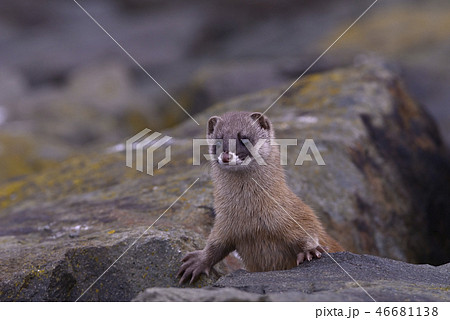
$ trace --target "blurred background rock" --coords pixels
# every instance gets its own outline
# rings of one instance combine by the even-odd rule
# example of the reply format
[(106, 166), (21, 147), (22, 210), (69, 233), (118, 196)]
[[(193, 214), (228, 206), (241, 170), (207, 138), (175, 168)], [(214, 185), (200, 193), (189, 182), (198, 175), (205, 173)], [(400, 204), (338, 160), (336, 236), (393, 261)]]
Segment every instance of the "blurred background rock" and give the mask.
[[(100, 146), (116, 144), (145, 127), (161, 131), (188, 118), (73, 1), (47, 0), (2, 0), (0, 6), (0, 179), (4, 180), (41, 170), (71, 155), (94, 151)], [(117, 41), (191, 113), (196, 113), (217, 102), (242, 94), (286, 83), (298, 77), (373, 1), (365, 1), (237, 1), (81, 0), (79, 1)], [(446, 144), (450, 146), (450, 91), (448, 87), (450, 72), (449, 55), (450, 5), (448, 1), (380, 1), (314, 66), (310, 73), (352, 64), (360, 54), (377, 54), (397, 66), (414, 97), (425, 106), (438, 123)]]
[[(3, 0), (0, 5), (0, 120), (1, 161), (0, 178), (5, 179), (40, 170), (72, 154), (92, 150), (99, 146), (118, 142), (146, 127), (160, 131), (186, 119), (186, 115), (117, 46), (73, 1)], [(187, 109), (192, 113), (199, 112), (214, 103), (242, 94), (274, 86), (296, 78), (352, 22), (370, 5), (373, 1), (260, 1), (256, 2), (226, 1), (91, 0), (80, 2), (117, 41)], [(310, 72), (351, 64), (358, 55), (365, 53), (381, 55), (399, 67), (410, 90), (418, 101), (424, 104), (437, 121), (447, 144), (450, 144), (450, 112), (448, 107), (450, 71), (449, 58), (450, 3), (446, 1), (409, 1), (379, 1), (358, 24), (336, 44)]]

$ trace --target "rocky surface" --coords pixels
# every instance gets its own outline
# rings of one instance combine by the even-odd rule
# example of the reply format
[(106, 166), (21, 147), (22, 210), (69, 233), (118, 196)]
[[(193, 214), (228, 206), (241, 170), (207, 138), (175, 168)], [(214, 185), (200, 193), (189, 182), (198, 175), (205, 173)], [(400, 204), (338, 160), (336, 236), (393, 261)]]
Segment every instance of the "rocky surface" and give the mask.
[(450, 264), (443, 265), (438, 267), (427, 265), (413, 265), (398, 261), (367, 255), (358, 255), (346, 252), (332, 254), (321, 259), (308, 262), (290, 270), (273, 272), (251, 273), (240, 270), (221, 278), (212, 286), (200, 289), (160, 288), (149, 288), (138, 295), (133, 301), (362, 301), (450, 301), (450, 279), (448, 275), (450, 270)]
[(137, 296), (133, 301), (138, 302), (215, 302), (249, 302), (251, 301), (256, 302), (269, 301), (266, 296), (247, 292), (233, 288), (200, 288), (196, 289), (186, 288), (156, 288), (148, 288)]
[[(192, 138), (203, 138), (206, 121), (212, 115), (231, 110), (262, 110), (272, 103), (286, 87), (281, 86), (240, 97), (217, 105), (196, 116), (200, 126), (189, 120), (163, 133), (172, 137), (172, 162), (149, 176), (125, 166), (125, 156), (120, 147), (99, 149), (94, 153), (74, 156), (39, 172), (4, 182), (0, 186), (0, 301), (74, 301), (85, 291), (80, 301), (129, 301), (145, 288), (178, 286), (175, 274), (183, 254), (196, 248), (202, 248), (213, 222), (212, 187), (206, 163), (200, 166), (192, 166)], [(275, 126), (278, 138), (314, 139), (327, 166), (319, 166), (307, 161), (303, 166), (293, 166), (299, 149), (292, 146), (287, 171), (288, 183), (298, 195), (314, 208), (331, 234), (349, 250), (358, 253), (368, 253), (405, 261), (441, 264), (448, 262), (449, 242), (447, 233), (449, 202), (447, 183), (450, 177), (450, 167), (444, 146), (434, 123), (424, 110), (411, 99), (401, 82), (385, 65), (377, 60), (353, 67), (307, 76), (295, 85), (268, 113)], [(218, 275), (223, 275), (234, 267), (228, 260), (217, 268)], [(216, 278), (199, 281), (198, 286), (212, 285)], [(381, 286), (373, 292), (381, 301), (383, 290)], [(348, 266), (359, 263), (357, 256), (345, 255), (352, 259)], [(420, 299), (431, 299), (430, 295), (421, 291)], [(356, 299), (351, 287), (347, 297)], [(366, 260), (360, 260), (361, 267), (365, 269)], [(120, 257), (135, 240), (135, 245)], [(244, 275), (251, 281), (256, 275)], [(153, 226), (140, 238), (148, 226)], [(118, 262), (108, 269), (119, 257)], [(101, 279), (94, 283), (105, 272)]]
[[(132, 230), (111, 230), (99, 235), (93, 234), (78, 238), (77, 233), (85, 231), (86, 226), (77, 226), (71, 230), (68, 238), (59, 240), (56, 246), (54, 238), (32, 244), (16, 239), (2, 237), (2, 257), (10, 256), (2, 264), (2, 273), (0, 295), (0, 301), (77, 301), (129, 301), (140, 291), (148, 287), (169, 287), (178, 285), (177, 273), (182, 253), (199, 248), (199, 244), (203, 244), (203, 240), (194, 234), (185, 233), (178, 230), (163, 230), (152, 229), (151, 233), (142, 236), (146, 227), (137, 227)], [(217, 278), (212, 274), (212, 278), (203, 278), (197, 285), (202, 286), (213, 283)], [(127, 256), (113, 264), (125, 251)], [(95, 282), (106, 271), (105, 275)], [(132, 246), (135, 240), (139, 241)]]

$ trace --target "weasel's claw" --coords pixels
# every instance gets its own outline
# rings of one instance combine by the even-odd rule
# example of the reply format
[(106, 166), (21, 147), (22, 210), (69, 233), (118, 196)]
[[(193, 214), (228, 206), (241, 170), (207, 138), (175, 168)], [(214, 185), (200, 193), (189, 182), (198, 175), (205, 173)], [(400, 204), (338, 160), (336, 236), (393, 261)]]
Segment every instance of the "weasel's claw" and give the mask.
[(203, 272), (209, 276), (210, 271), (210, 267), (205, 264), (202, 258), (202, 251), (195, 251), (186, 255), (182, 260), (183, 263), (176, 277), (181, 277), (179, 284), (183, 284), (190, 279), (189, 283), (191, 284), (195, 282)]
[(297, 265), (298, 265), (304, 262), (305, 260), (310, 261), (315, 258), (319, 259), (322, 255), (322, 253), (324, 253), (329, 249), (326, 247), (318, 246), (315, 248), (303, 251), (297, 254)]

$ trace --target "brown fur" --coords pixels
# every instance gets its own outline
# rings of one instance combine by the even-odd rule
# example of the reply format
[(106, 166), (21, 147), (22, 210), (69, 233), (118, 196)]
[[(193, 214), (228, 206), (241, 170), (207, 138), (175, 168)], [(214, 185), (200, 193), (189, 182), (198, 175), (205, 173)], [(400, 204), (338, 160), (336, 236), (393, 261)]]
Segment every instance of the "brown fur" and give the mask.
[[(204, 249), (190, 253), (183, 259), (184, 263), (180, 270), (181, 284), (190, 278), (192, 283), (201, 273), (209, 274), (210, 268), (231, 252), (236, 249), (248, 270), (254, 272), (289, 269), (306, 260), (320, 257), (324, 247), (330, 252), (344, 251), (342, 247), (328, 235), (312, 209), (303, 202), (290, 190), (285, 181), (284, 171), (280, 164), (279, 147), (266, 143), (259, 151), (267, 165), (263, 166), (257, 164), (255, 160), (246, 166), (225, 167), (216, 161), (212, 161), (211, 173), (214, 184), (214, 204), (216, 215), (216, 220)], [(232, 112), (219, 117), (213, 117), (208, 121), (207, 138), (223, 138), (225, 152), (228, 148), (227, 139), (237, 139), (238, 134), (250, 138), (260, 138), (267, 139), (275, 137), (272, 125), (268, 118), (258, 113)]]

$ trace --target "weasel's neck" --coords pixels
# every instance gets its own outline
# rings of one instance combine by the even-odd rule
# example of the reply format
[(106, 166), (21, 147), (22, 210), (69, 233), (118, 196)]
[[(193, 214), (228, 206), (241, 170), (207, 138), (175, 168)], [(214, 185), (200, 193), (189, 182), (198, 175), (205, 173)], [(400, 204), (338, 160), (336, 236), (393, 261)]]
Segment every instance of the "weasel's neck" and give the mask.
[(218, 164), (214, 164), (211, 171), (215, 187), (216, 198), (232, 200), (233, 197), (241, 198), (242, 196), (255, 198), (256, 197), (266, 197), (268, 192), (270, 194), (276, 193), (277, 195), (281, 191), (288, 190), (285, 180), (284, 170), (277, 159), (271, 159), (271, 161), (266, 161), (267, 165), (254, 166), (241, 170), (228, 170), (220, 168)]

